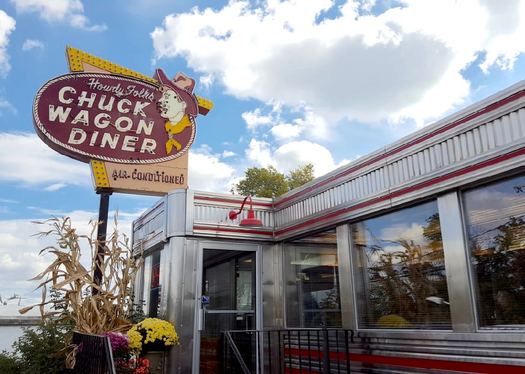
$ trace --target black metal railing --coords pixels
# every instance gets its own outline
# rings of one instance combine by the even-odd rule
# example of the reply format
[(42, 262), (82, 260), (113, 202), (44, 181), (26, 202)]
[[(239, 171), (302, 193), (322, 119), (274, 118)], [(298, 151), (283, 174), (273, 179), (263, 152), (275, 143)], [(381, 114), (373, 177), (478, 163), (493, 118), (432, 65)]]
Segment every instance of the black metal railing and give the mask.
[(331, 374), (350, 373), (350, 347), (353, 342), (354, 334), (353, 330), (339, 329), (286, 329), (284, 330), (261, 330), (229, 331), (223, 332), (223, 372), (231, 374), (280, 373), (316, 373)]

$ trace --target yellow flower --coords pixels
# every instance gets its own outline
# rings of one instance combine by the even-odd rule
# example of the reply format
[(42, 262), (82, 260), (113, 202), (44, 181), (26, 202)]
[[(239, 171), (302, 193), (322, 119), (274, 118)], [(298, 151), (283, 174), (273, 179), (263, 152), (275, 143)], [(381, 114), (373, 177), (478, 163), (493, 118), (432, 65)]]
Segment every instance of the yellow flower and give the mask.
[(386, 315), (379, 318), (377, 322), (378, 326), (382, 328), (405, 328), (410, 327), (410, 323), (405, 319), (399, 315), (391, 314), (390, 315)]
[(140, 352), (142, 349), (143, 344), (154, 343), (158, 343), (168, 347), (178, 343), (179, 339), (174, 327), (170, 322), (155, 318), (148, 318), (133, 326), (128, 332), (130, 340), (129, 347)]
[(129, 338), (129, 343), (128, 345), (130, 349), (140, 352), (142, 348), (142, 336), (133, 326), (133, 328), (129, 330), (127, 334)]

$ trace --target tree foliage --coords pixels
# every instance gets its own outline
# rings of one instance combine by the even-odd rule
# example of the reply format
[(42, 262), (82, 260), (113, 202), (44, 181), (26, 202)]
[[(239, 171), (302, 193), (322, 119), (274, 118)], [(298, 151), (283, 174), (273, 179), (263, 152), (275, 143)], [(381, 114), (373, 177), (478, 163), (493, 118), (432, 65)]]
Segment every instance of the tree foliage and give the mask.
[(15, 351), (14, 356), (18, 365), (21, 374), (44, 373), (62, 373), (66, 372), (65, 360), (66, 354), (66, 345), (70, 340), (73, 326), (69, 323), (62, 323), (58, 321), (49, 319), (36, 327), (24, 329), (24, 333), (13, 345)]
[(20, 364), (14, 356), (13, 354), (5, 351), (0, 352), (0, 373), (7, 374), (16, 374), (20, 373), (21, 369), (20, 368)]
[(290, 171), (288, 176), (286, 176), (286, 180), (288, 185), (288, 189), (291, 190), (297, 188), (314, 179), (314, 165), (310, 163), (303, 166), (297, 168)]
[(313, 170), (313, 164), (307, 164), (290, 171), (286, 176), (271, 166), (267, 168), (256, 168), (258, 167), (248, 168), (245, 172), (245, 177), (238, 183), (233, 186), (232, 191), (242, 195), (248, 195), (271, 198), (277, 197), (314, 179)]

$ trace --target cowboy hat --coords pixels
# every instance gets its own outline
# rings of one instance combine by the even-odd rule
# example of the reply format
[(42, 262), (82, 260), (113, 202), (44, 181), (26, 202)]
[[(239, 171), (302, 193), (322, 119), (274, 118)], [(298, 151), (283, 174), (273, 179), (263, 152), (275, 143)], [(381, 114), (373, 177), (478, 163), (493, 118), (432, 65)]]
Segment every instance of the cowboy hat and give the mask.
[(198, 104), (196, 99), (190, 90), (193, 90), (194, 82), (193, 80), (181, 74), (177, 74), (176, 79), (170, 80), (166, 75), (163, 70), (159, 68), (160, 69), (156, 69), (155, 73), (158, 80), (161, 84), (168, 87), (179, 95), (186, 104), (186, 113), (195, 117), (198, 113)]

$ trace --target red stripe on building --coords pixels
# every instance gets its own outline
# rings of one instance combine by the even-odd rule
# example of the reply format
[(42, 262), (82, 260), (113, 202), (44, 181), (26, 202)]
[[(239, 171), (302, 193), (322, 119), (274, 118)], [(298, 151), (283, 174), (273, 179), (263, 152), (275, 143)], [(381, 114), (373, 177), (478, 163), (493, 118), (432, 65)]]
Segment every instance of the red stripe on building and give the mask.
[(494, 165), (525, 154), (525, 148), (521, 148), (515, 151), (475, 164), (429, 180), (386, 195), (357, 204), (322, 216), (275, 232), (277, 236), (292, 231), (313, 225), (339, 216), (383, 201), (402, 196), (407, 194), (445, 181), (480, 169)]
[(378, 364), (421, 369), (436, 369), (447, 370), (466, 373), (507, 374), (516, 374), (525, 372), (525, 368), (522, 366), (498, 364), (493, 364), (443, 360), (399, 357), (373, 355), (359, 354), (350, 354), (351, 361), (357, 361), (370, 364)]
[(420, 137), (399, 146), (383, 154), (378, 155), (371, 159), (360, 164), (345, 170), (338, 174), (296, 193), (275, 202), (275, 207), (279, 207), (289, 201), (298, 197), (309, 193), (317, 189), (349, 174), (402, 151), (458, 126), (490, 112), (519, 99), (525, 96), (525, 90), (521, 90), (495, 103), (493, 103), (479, 110), (440, 128), (426, 134)]
[(231, 233), (248, 234), (252, 234), (272, 237), (274, 232), (270, 231), (265, 231), (250, 229), (233, 228), (225, 227), (215, 227), (201, 226), (195, 225), (197, 226), (193, 226), (193, 230), (209, 231), (216, 232), (226, 232)]
[[(364, 364), (383, 365), (408, 368), (427, 369), (435, 369), (446, 370), (464, 373), (511, 374), (524, 373), (525, 367), (516, 365), (482, 363), (433, 359), (400, 357), (352, 353), (348, 354), (344, 352), (329, 352), (330, 368), (337, 368), (337, 362), (343, 363), (349, 361), (351, 366), (353, 362), (359, 362)], [(316, 350), (301, 349), (293, 348), (284, 348), (284, 355), (291, 355), (292, 358), (299, 357), (304, 360), (303, 364), (308, 364), (312, 359), (322, 365), (323, 353)], [(299, 373), (299, 368), (289, 368), (285, 372), (294, 373)]]
[[(201, 196), (195, 195), (193, 200), (199, 200), (216, 202), (232, 204), (235, 204), (239, 206), (239, 208), (242, 203), (242, 199), (240, 200), (236, 199), (222, 198), (205, 196)], [(254, 207), (255, 206), (266, 207), (270, 208), (274, 207), (272, 203), (258, 202), (255, 200), (252, 201)]]

